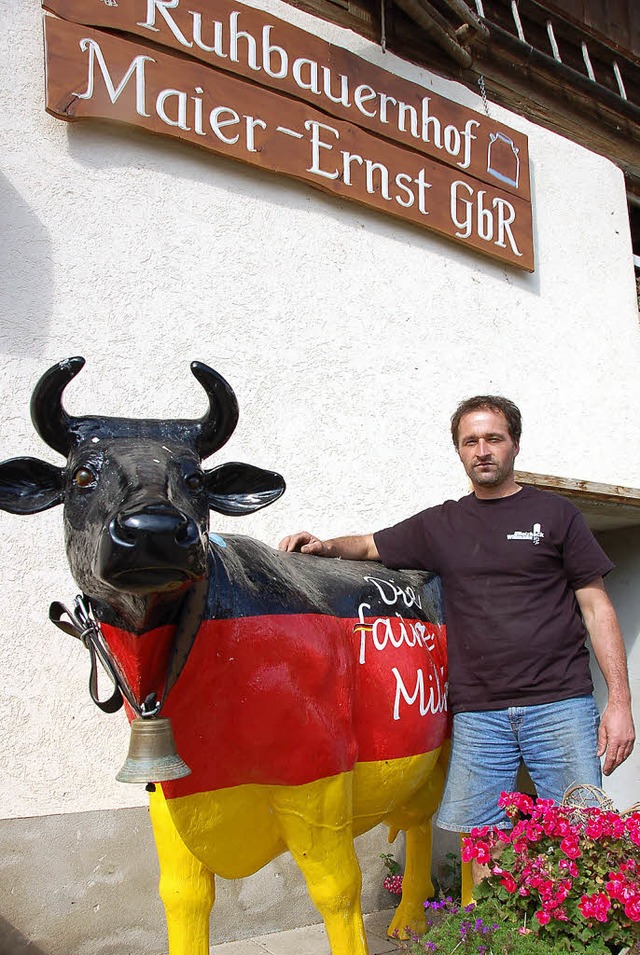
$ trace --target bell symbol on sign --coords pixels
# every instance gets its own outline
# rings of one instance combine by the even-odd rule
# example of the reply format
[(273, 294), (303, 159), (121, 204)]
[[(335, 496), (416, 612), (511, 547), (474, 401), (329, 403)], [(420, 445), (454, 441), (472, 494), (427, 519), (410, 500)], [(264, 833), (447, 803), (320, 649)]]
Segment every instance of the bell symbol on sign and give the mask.
[(517, 188), (519, 181), (519, 160), (518, 149), (511, 138), (502, 132), (489, 133), (489, 142), (487, 160), (487, 171), (497, 179)]

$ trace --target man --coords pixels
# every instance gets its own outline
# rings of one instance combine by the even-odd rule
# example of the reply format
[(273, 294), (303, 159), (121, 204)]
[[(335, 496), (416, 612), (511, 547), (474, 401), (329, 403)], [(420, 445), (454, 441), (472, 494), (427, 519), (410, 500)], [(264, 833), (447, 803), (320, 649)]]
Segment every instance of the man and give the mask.
[[(519, 408), (501, 396), (478, 396), (461, 403), (451, 419), (452, 440), (474, 490), (469, 496), (431, 508), (378, 533), (322, 541), (306, 531), (287, 537), (280, 544), (280, 550), (356, 560), (377, 560), (389, 567), (434, 570), (442, 577), (449, 650), (449, 705), (453, 715), (452, 753), (437, 825), (461, 833), (486, 824), (508, 828), (508, 820), (497, 804), (501, 791), (513, 791), (521, 758), (525, 761), (539, 797), (559, 801), (573, 783), (601, 786), (600, 756), (605, 758), (602, 769), (607, 776), (631, 754), (635, 739), (624, 645), (616, 615), (604, 588), (603, 577), (613, 566), (592, 535), (577, 508), (558, 495), (516, 484), (513, 469), (522, 430)], [(588, 633), (608, 690), (608, 703), (600, 719), (596, 710), (585, 642)]]

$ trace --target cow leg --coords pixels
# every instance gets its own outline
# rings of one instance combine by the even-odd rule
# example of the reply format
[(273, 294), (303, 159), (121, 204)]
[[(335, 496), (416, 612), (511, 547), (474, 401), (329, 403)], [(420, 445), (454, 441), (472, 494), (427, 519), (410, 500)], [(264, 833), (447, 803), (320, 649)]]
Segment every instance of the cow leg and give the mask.
[(406, 857), (401, 899), (388, 930), (389, 935), (401, 938), (407, 938), (411, 932), (424, 932), (426, 928), (426, 919), (424, 901), (434, 896), (434, 888), (431, 876), (432, 836), (432, 825), (430, 819), (406, 831)]
[(401, 808), (398, 813), (392, 815), (387, 822), (395, 829), (404, 829), (406, 834), (406, 854), (402, 896), (388, 931), (390, 935), (397, 933), (398, 938), (406, 938), (411, 932), (422, 933), (426, 927), (425, 901), (434, 896), (434, 888), (431, 876), (432, 846), (432, 818), (440, 801), (444, 785), (449, 746), (445, 744), (440, 750), (433, 753), (434, 763), (424, 783)]
[(326, 779), (295, 787), (275, 787), (270, 790), (270, 798), (280, 826), (282, 837), (304, 876), (310, 897), (323, 919), (332, 955), (369, 955), (361, 909), (361, 872), (353, 843), (352, 811), (353, 807), (352, 773), (345, 773)]
[[(474, 903), (473, 893), (474, 885), (472, 861), (467, 862), (461, 861), (461, 902), (462, 906), (467, 906)], [(468, 837), (468, 833), (459, 833), (460, 845), (460, 855), (462, 860), (463, 839)]]
[(150, 811), (160, 868), (159, 892), (165, 909), (168, 935), (169, 955), (209, 955), (209, 920), (215, 893), (214, 875), (199, 862), (182, 841), (171, 818), (165, 798), (159, 788), (150, 796)]

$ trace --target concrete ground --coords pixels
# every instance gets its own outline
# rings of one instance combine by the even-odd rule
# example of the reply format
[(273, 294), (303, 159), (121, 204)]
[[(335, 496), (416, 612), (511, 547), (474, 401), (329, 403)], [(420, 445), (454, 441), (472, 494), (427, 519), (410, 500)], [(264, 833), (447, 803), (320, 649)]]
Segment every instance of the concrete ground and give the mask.
[[(317, 924), (312, 926), (259, 936), (244, 940), (214, 945), (211, 950), (212, 955), (331, 955), (323, 924)], [(371, 955), (389, 955), (400, 951), (398, 945), (386, 936), (387, 928), (393, 915), (393, 909), (365, 915), (364, 920)]]

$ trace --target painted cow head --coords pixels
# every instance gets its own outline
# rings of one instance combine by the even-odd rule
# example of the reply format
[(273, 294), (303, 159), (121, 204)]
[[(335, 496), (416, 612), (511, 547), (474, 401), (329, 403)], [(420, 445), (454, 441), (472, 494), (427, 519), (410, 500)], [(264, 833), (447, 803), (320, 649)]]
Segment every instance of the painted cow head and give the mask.
[(205, 471), (200, 462), (226, 444), (238, 421), (238, 406), (233, 390), (221, 376), (202, 363), (193, 362), (190, 370), (208, 394), (209, 410), (200, 420), (160, 420), (68, 415), (61, 404), (64, 389), (83, 367), (85, 359), (78, 357), (59, 362), (40, 379), (32, 395), (31, 412), (34, 427), (45, 442), (68, 459), (62, 469), (35, 458), (17, 457), (0, 464), (0, 508), (16, 514), (32, 514), (63, 503), (67, 555), (74, 579), (88, 596), (105, 603), (129, 617), (140, 615), (141, 607), (149, 598), (173, 595), (206, 575), (209, 508), (227, 515), (249, 514), (275, 501), (285, 491), (284, 479), (276, 473), (233, 461)]

